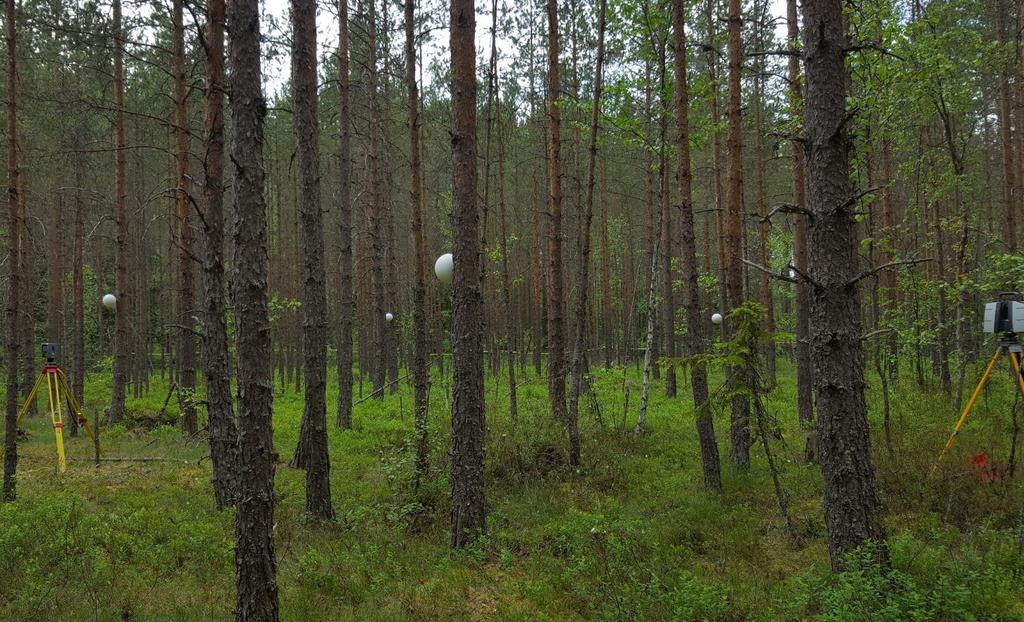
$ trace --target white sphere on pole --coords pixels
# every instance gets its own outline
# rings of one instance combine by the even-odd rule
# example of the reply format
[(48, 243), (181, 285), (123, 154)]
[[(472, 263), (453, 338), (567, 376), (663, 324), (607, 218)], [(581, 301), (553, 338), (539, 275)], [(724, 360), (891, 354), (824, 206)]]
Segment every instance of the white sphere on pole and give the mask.
[(454, 265), (453, 256), (450, 252), (439, 256), (435, 263), (434, 269), (436, 277), (442, 282), (449, 283), (453, 280), (454, 272)]
[(117, 301), (116, 297), (112, 294), (108, 293), (102, 297), (102, 303), (105, 308), (109, 310), (116, 310)]
[(387, 312), (385, 315), (385, 319), (387, 322), (391, 322), (394, 318), (394, 316), (391, 312)]
[(718, 325), (722, 324), (723, 320), (723, 316), (719, 313), (715, 313), (711, 316), (711, 320), (714, 324)]

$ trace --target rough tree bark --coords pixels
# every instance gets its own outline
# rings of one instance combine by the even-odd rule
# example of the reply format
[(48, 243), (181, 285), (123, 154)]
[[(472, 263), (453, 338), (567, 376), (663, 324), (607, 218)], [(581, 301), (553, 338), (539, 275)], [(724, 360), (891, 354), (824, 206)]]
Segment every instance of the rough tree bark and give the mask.
[[(75, 175), (74, 209), (72, 260), (72, 288), (73, 292), (72, 323), (72, 333), (71, 340), (73, 353), (72, 372), (72, 392), (79, 404), (84, 404), (85, 364), (84, 267), (84, 211), (81, 199), (81, 164), (76, 160)], [(72, 435), (78, 435), (77, 417), (70, 417), (69, 422)]]
[(367, 50), (367, 80), (369, 115), (368, 165), (370, 178), (370, 203), (371, 207), (369, 244), (370, 276), (372, 287), (372, 300), (370, 321), (376, 353), (370, 369), (374, 398), (383, 399), (387, 368), (387, 357), (385, 353), (388, 344), (386, 335), (387, 327), (385, 320), (385, 277), (384, 270), (385, 236), (384, 207), (382, 194), (383, 176), (381, 168), (382, 138), (381, 104), (378, 91), (379, 71), (377, 64), (377, 35), (376, 0), (370, 0), (366, 16)]
[[(767, 180), (766, 172), (767, 158), (765, 147), (765, 97), (764, 86), (766, 69), (764, 51), (765, 29), (768, 23), (768, 4), (763, 2), (755, 6), (755, 51), (758, 55), (755, 60), (754, 98), (755, 132), (755, 151), (756, 163), (755, 168), (757, 212), (761, 219), (758, 229), (760, 262), (762, 266), (770, 268), (771, 258), (769, 239), (769, 222), (766, 217), (768, 213)], [(763, 348), (765, 359), (764, 381), (766, 391), (771, 392), (777, 383), (776, 362), (776, 347), (774, 339), (775, 325), (775, 314), (773, 290), (773, 280), (767, 272), (761, 272), (760, 277), (760, 299), (766, 310), (763, 325), (766, 336)]]
[(202, 221), (204, 239), (203, 266), (203, 312), (204, 330), (203, 349), (214, 495), (218, 509), (234, 504), (238, 487), (237, 444), (238, 440), (231, 389), (230, 361), (226, 317), (224, 261), (224, 181), (223, 177), (224, 155), (224, 95), (225, 89), (224, 62), (225, 0), (209, 0), (207, 4), (207, 57), (205, 185), (205, 209)]
[[(798, 420), (805, 431), (805, 460), (812, 462), (816, 460), (817, 450), (816, 432), (814, 424), (813, 393), (813, 374), (810, 355), (810, 285), (802, 281), (796, 284), (796, 356)], [(800, 61), (798, 53), (800, 32), (796, 0), (787, 0), (787, 29), (789, 56), (788, 64), (789, 94), (791, 108), (793, 137), (790, 142), (792, 151), (793, 202), (798, 210), (806, 208), (805, 170), (805, 150), (799, 137), (803, 124), (803, 96)], [(808, 216), (801, 214), (796, 214), (793, 247), (794, 266), (802, 273), (807, 274), (807, 246)]]
[(227, 18), (227, 27), (231, 33), (229, 89), (233, 120), (232, 161), (235, 168), (235, 211), (237, 220), (234, 236), (234, 261), (237, 271), (234, 302), (237, 327), (237, 380), (239, 399), (239, 492), (235, 519), (236, 619), (240, 622), (276, 622), (279, 618), (279, 609), (273, 529), (274, 523), (274, 465), (272, 461), (272, 427), (273, 377), (267, 292), (268, 266), (266, 209), (264, 197), (263, 131), (266, 108), (261, 85), (259, 0), (233, 0)]
[(196, 345), (192, 328), (195, 302), (193, 268), (193, 240), (191, 218), (189, 160), (189, 149), (183, 8), (184, 0), (173, 0), (173, 13), (174, 101), (175, 105), (174, 122), (176, 176), (175, 204), (177, 217), (179, 254), (178, 259), (179, 276), (178, 285), (178, 322), (183, 328), (178, 328), (178, 400), (182, 415), (182, 431), (189, 436), (195, 435), (198, 429), (194, 393), (196, 386)]
[(8, 236), (9, 292), (6, 311), (8, 324), (7, 367), (3, 488), (2, 493), (3, 501), (15, 501), (16, 495), (18, 387), (19, 340), (18, 319), (19, 312), (21, 235), (23, 219), (19, 194), (20, 172), (18, 160), (17, 89), (17, 51), (16, 0), (5, 0), (5, 11), (8, 64), (7, 87), (8, 173)]
[(559, 45), (558, 0), (547, 0), (548, 40), (548, 97), (549, 117), (548, 182), (549, 186), (548, 231), (548, 281), (547, 293), (549, 363), (548, 368), (550, 399), (554, 418), (565, 425), (571, 439), (574, 432), (571, 428), (575, 422), (570, 421), (566, 413), (563, 296), (563, 277), (561, 235), (562, 213), (560, 111)]
[(714, 0), (706, 0), (704, 7), (708, 40), (711, 44), (706, 47), (706, 62), (708, 77), (711, 87), (711, 116), (713, 128), (713, 150), (714, 208), (716, 225), (717, 243), (718, 301), (717, 309), (724, 315), (727, 302), (726, 287), (727, 280), (726, 273), (725, 226), (726, 216), (723, 203), (722, 174), (722, 161), (719, 68), (720, 49), (716, 41), (717, 32), (716, 7)]
[(509, 269), (507, 222), (507, 209), (505, 191), (505, 155), (500, 91), (498, 87), (496, 29), (497, 31), (498, 7), (497, 0), (492, 0), (492, 16), (493, 22), (491, 36), (491, 79), (494, 96), (494, 115), (497, 125), (497, 148), (498, 168), (497, 191), (498, 195), (501, 261), (503, 300), (504, 307), (508, 312), (505, 316), (505, 345), (507, 370), (509, 385), (509, 411), (512, 422), (516, 424), (518, 417), (517, 386), (515, 368), (515, 338), (516, 332), (512, 312), (512, 290), (513, 284)]
[(450, 7), (450, 41), (452, 76), (452, 149), (453, 195), (452, 227), (454, 242), (454, 306), (453, 337), (454, 341), (452, 435), (452, 497), (451, 502), (452, 548), (462, 548), (474, 542), (486, 529), (484, 481), (485, 422), (482, 347), (482, 299), (480, 285), (480, 240), (476, 196), (476, 94), (475, 9), (473, 0), (452, 0)]
[(864, 367), (855, 276), (856, 208), (850, 181), (848, 118), (846, 99), (848, 76), (844, 61), (848, 46), (841, 0), (808, 0), (805, 4), (804, 54), (807, 84), (805, 144), (807, 160), (808, 206), (813, 215), (809, 229), (810, 277), (813, 282), (811, 313), (811, 356), (815, 371), (814, 385), (818, 411), (819, 457), (824, 483), (824, 508), (832, 568), (842, 570), (844, 553), (867, 542), (877, 543), (879, 556), (885, 560), (884, 536), (871, 456), (865, 397)]
[(579, 224), (578, 251), (578, 268), (576, 281), (577, 295), (575, 310), (575, 342), (573, 354), (570, 407), (568, 415), (573, 421), (569, 429), (576, 434), (569, 437), (570, 461), (571, 466), (578, 466), (580, 458), (580, 440), (578, 430), (580, 396), (583, 390), (584, 377), (587, 367), (587, 349), (588, 345), (590, 270), (591, 233), (598, 143), (604, 59), (607, 0), (599, 0), (597, 51), (588, 148), (587, 181), (585, 202)]
[(57, 343), (64, 347), (62, 336), (63, 318), (63, 216), (62, 195), (58, 192), (56, 198), (51, 207), (48, 229), (46, 233), (47, 243), (47, 307), (46, 311), (47, 327), (45, 337), (46, 341)]
[[(1016, 210), (1014, 192), (1016, 181), (1014, 162), (1011, 111), (1011, 89), (1007, 70), (1001, 70), (999, 74), (998, 103), (997, 110), (1002, 152), (1004, 219), (1004, 242), (1007, 252), (1012, 253), (1016, 252), (1017, 243), (1016, 226)], [(996, 0), (995, 5), (996, 37), (999, 42), (1005, 44), (1007, 40), (1007, 10), (1004, 0)]]
[(601, 302), (602, 316), (602, 330), (604, 345), (604, 368), (610, 368), (613, 355), (614, 336), (612, 302), (610, 280), (610, 266), (608, 222), (607, 185), (608, 181), (607, 170), (607, 157), (602, 162), (602, 188), (600, 206), (600, 220), (601, 242), (600, 254), (602, 298)]
[[(725, 279), (726, 309), (733, 310), (743, 302), (742, 235), (743, 226), (742, 155), (741, 76), (743, 58), (742, 39), (742, 13), (741, 0), (729, 0), (728, 35), (728, 95), (727, 116), (728, 122), (726, 198), (727, 223), (725, 235), (726, 255)], [(746, 398), (737, 395), (732, 401), (730, 457), (733, 465), (742, 471), (749, 471), (751, 438), (749, 423), (749, 405)], [(730, 368), (728, 373), (733, 383), (743, 384), (747, 382), (744, 371), (741, 367)], [(726, 327), (728, 335), (733, 335), (736, 329), (727, 322)]]
[[(384, 263), (384, 313), (392, 313), (394, 319), (401, 316), (396, 289), (397, 283), (397, 270), (395, 226), (395, 203), (393, 199), (393, 189), (394, 147), (390, 132), (391, 126), (390, 106), (392, 101), (390, 94), (392, 70), (390, 9), (388, 0), (381, 0), (381, 30), (383, 42), (381, 93), (381, 146), (381, 194), (382, 222), (381, 233), (384, 244), (381, 256)], [(400, 322), (383, 319), (382, 362), (385, 367), (385, 381), (390, 394), (398, 393)]]
[[(675, 50), (674, 63), (677, 165), (676, 174), (683, 280), (684, 305), (687, 319), (686, 353), (690, 358), (705, 354), (706, 321), (701, 311), (692, 198), (691, 194), (692, 180), (689, 137), (687, 68), (684, 0), (673, 0), (673, 43)], [(700, 443), (705, 487), (715, 491), (721, 490), (720, 461), (710, 406), (706, 367), (691, 362), (690, 372), (697, 431)]]
[(339, 194), (338, 198), (339, 224), (339, 302), (337, 360), (339, 382), (336, 426), (342, 429), (352, 428), (353, 352), (353, 341), (352, 330), (354, 309), (352, 267), (352, 201), (351, 197), (352, 175), (350, 90), (349, 81), (349, 49), (348, 0), (339, 0), (339, 121), (340, 125), (339, 142)]
[(129, 369), (129, 341), (128, 328), (130, 304), (128, 265), (129, 257), (129, 224), (127, 182), (127, 166), (124, 116), (125, 100), (124, 73), (124, 49), (125, 45), (122, 20), (121, 0), (113, 0), (113, 22), (114, 51), (113, 66), (115, 103), (114, 118), (116, 257), (115, 278), (116, 299), (113, 378), (111, 403), (108, 418), (108, 424), (118, 423), (124, 416), (126, 386)]
[(404, 7), (405, 27), (405, 77), (408, 101), (411, 188), (410, 196), (413, 218), (412, 226), (414, 242), (415, 264), (414, 305), (413, 312), (414, 334), (413, 372), (416, 444), (415, 487), (418, 490), (421, 480), (426, 476), (428, 461), (427, 427), (430, 383), (428, 358), (429, 354), (426, 309), (426, 272), (427, 258), (424, 238), (422, 173), (421, 160), (419, 106), (419, 94), (416, 73), (415, 0), (405, 0)]
[(294, 125), (298, 164), (302, 257), (302, 346), (305, 383), (304, 405), (298, 444), (290, 466), (306, 469), (306, 510), (311, 516), (329, 520), (335, 516), (331, 502), (326, 422), (326, 370), (327, 312), (324, 258), (324, 234), (320, 199), (319, 120), (315, 0), (292, 0), (293, 49), (292, 54), (292, 82), (294, 105)]

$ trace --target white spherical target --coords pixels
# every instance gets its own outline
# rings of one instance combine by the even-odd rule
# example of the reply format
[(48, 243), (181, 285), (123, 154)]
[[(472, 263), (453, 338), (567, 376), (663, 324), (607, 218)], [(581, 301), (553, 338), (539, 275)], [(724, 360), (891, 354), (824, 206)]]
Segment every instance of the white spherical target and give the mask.
[(453, 280), (454, 272), (454, 265), (453, 256), (450, 252), (442, 255), (436, 260), (434, 268), (435, 274), (440, 281), (445, 283), (449, 283)]
[(385, 319), (387, 322), (391, 322), (394, 318), (394, 316), (391, 312), (387, 312), (385, 315)]
[(723, 316), (719, 313), (714, 313), (711, 317), (712, 324), (713, 323), (717, 325), (721, 324), (723, 321)]
[(108, 293), (102, 297), (102, 303), (105, 308), (109, 310), (114, 310), (116, 307), (117, 301), (116, 297), (112, 294)]

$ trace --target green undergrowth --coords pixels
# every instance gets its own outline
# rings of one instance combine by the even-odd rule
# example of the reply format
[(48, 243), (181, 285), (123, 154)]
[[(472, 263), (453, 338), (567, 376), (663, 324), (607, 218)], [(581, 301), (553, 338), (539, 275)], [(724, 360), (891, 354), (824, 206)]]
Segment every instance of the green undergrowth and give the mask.
[[(285, 465), (297, 441), (303, 398), (292, 389), (275, 388), (275, 445), (281, 459), (277, 469), (276, 544), (283, 620), (1023, 620), (1024, 600), (1017, 530), (1023, 502), (1017, 480), (1006, 475), (1012, 430), (1013, 387), (1004, 375), (994, 379), (970, 423), (934, 476), (929, 471), (955, 419), (952, 402), (936, 388), (919, 389), (909, 376), (892, 389), (891, 449), (883, 435), (880, 386), (868, 378), (876, 470), (886, 512), (891, 564), (881, 568), (869, 551), (851, 555), (845, 574), (830, 574), (818, 467), (803, 463), (804, 435), (796, 423), (793, 370), (782, 362), (778, 385), (766, 402), (783, 435), (773, 442), (800, 541), (791, 541), (779, 514), (763, 451), (755, 444), (751, 473), (741, 475), (723, 464), (724, 493), (704, 491), (686, 373), (678, 373), (680, 398), (666, 399), (662, 381), (654, 382), (646, 435), (633, 435), (642, 384), (636, 367), (594, 370), (595, 397), (582, 402), (583, 467), (567, 468), (562, 428), (551, 421), (544, 380), (528, 369), (520, 374), (518, 421), (510, 421), (505, 374), (488, 380), (488, 535), (469, 551), (452, 552), (447, 546), (449, 379), (435, 376), (431, 393), (431, 473), (419, 492), (412, 491), (412, 388), (356, 405), (352, 431), (329, 430), (335, 523), (311, 523), (304, 514), (304, 476)], [(129, 400), (129, 422), (102, 431), (105, 456), (162, 458), (147, 462), (88, 462), (92, 448), (85, 437), (68, 440), (69, 469), (62, 477), (54, 469), (52, 430), (41, 416), (29, 420), (20, 447), (18, 502), (0, 505), (0, 620), (227, 620), (233, 616), (233, 511), (214, 511), (205, 441), (184, 439), (174, 424), (178, 411), (174, 398), (161, 416), (168, 385), (156, 377), (144, 397)], [(109, 376), (91, 378), (86, 405), (93, 414), (109, 398)], [(716, 404), (715, 421), (723, 460), (727, 458), (728, 409)], [(980, 474), (967, 458), (986, 452), (994, 476)]]

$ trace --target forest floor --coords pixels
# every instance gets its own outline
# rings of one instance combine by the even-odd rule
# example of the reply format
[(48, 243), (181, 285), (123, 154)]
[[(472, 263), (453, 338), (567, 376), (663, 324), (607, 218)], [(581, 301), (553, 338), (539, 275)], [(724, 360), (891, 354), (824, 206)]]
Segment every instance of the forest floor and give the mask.
[[(875, 462), (886, 513), (892, 568), (882, 571), (865, 555), (850, 560), (850, 573), (830, 575), (817, 466), (803, 463), (803, 433), (796, 424), (793, 369), (781, 360), (779, 384), (766, 403), (783, 436), (772, 443), (800, 540), (792, 542), (782, 523), (762, 447), (755, 444), (750, 474), (740, 474), (723, 463), (724, 494), (704, 492), (688, 386), (680, 372), (679, 399), (666, 399), (662, 382), (654, 382), (646, 435), (633, 435), (641, 390), (637, 368), (595, 370), (595, 396), (582, 412), (583, 466), (576, 472), (564, 467), (563, 431), (551, 421), (545, 382), (528, 369), (519, 392), (520, 418), (514, 427), (507, 414), (506, 384), (488, 380), (487, 535), (472, 551), (454, 552), (447, 547), (448, 381), (435, 378), (431, 411), (432, 477), (418, 496), (412, 493), (412, 388), (356, 405), (353, 431), (330, 429), (331, 481), (337, 523), (313, 524), (304, 515), (304, 475), (284, 465), (296, 444), (302, 408), (301, 393), (275, 388), (274, 441), (282, 457), (276, 472), (276, 536), (282, 620), (1024, 620), (1023, 565), (1017, 535), (1023, 497), (1018, 483), (998, 471), (1009, 461), (1015, 393), (1006, 373), (995, 379), (936, 477), (928, 472), (957, 415), (939, 388), (920, 390), (908, 368), (892, 396), (892, 451), (884, 440), (879, 382), (868, 382)], [(163, 404), (168, 386), (156, 379), (149, 393), (127, 405), (138, 427), (115, 426), (102, 432), (105, 457), (166, 457), (178, 461), (90, 463), (91, 445), (83, 436), (68, 441), (69, 470), (56, 474), (52, 430), (41, 415), (29, 420), (19, 450), (18, 502), (0, 505), (0, 620), (231, 620), (233, 613), (233, 512), (214, 510), (206, 442), (186, 439), (171, 424), (146, 429)], [(87, 412), (95, 412), (109, 397), (109, 377), (93, 376), (87, 390)], [(723, 461), (727, 454), (728, 411), (718, 404), (715, 420)], [(993, 476), (977, 471), (968, 458), (984, 450), (998, 470)], [(630, 389), (629, 412), (624, 415), (623, 387)], [(968, 385), (981, 369), (968, 369)]]

